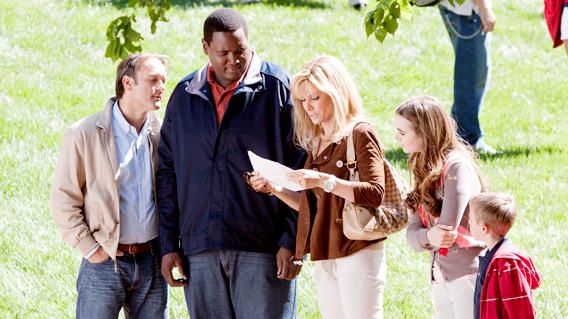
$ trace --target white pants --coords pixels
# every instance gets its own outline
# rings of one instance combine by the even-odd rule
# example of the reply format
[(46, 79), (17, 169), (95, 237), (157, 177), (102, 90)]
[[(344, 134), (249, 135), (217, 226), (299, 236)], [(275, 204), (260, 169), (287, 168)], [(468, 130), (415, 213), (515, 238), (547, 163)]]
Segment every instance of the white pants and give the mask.
[(361, 319), (366, 318), (383, 319), (383, 293), (386, 282), (387, 267), (383, 241), (372, 245), (346, 257), (329, 260), (315, 261), (315, 284), (319, 308), (323, 319)]
[(568, 9), (566, 6), (563, 10), (561, 17), (560, 37), (560, 40), (564, 41), (568, 40)]
[(461, 279), (450, 282), (433, 283), (432, 291), (434, 300), (433, 305), (434, 305), (435, 315), (437, 319), (474, 319), (474, 300), (475, 280), (465, 279)]

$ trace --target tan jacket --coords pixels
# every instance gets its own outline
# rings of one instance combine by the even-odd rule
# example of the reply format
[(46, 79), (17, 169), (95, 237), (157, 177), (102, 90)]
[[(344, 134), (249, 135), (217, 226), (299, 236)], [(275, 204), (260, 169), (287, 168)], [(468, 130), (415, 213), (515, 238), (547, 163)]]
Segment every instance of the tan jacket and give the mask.
[[(355, 241), (344, 237), (342, 225), (342, 216), (345, 200), (341, 197), (326, 192), (320, 188), (316, 188), (309, 190), (302, 190), (297, 229), (295, 258), (300, 258), (304, 255), (310, 253), (310, 259), (314, 261), (341, 258), (352, 254), (372, 244), (385, 239), (373, 241)], [(376, 207), (381, 205), (385, 187), (384, 166), (384, 152), (378, 135), (371, 125), (367, 123), (359, 123), (353, 130), (354, 145), (360, 177), (360, 182), (353, 182), (354, 204), (363, 206)], [(303, 168), (315, 170), (334, 175), (338, 178), (349, 181), (349, 171), (345, 165), (347, 161), (347, 143), (345, 137), (339, 144), (333, 143), (325, 149), (315, 159), (311, 151)]]
[[(94, 249), (98, 243), (112, 259), (116, 261), (116, 253), (120, 232), (119, 192), (118, 171), (119, 166), (115, 139), (112, 123), (112, 109), (117, 97), (112, 97), (106, 104), (105, 109), (87, 117), (73, 124), (64, 134), (58, 160), (56, 165), (50, 201), (51, 211), (55, 223), (59, 229), (63, 240), (79, 251), (84, 256)], [(152, 111), (148, 113), (149, 129), (148, 138), (150, 143), (151, 159), (154, 176), (158, 165), (158, 156), (157, 151), (159, 143), (161, 123)], [(155, 189), (155, 175), (154, 178), (154, 198), (156, 198)]]

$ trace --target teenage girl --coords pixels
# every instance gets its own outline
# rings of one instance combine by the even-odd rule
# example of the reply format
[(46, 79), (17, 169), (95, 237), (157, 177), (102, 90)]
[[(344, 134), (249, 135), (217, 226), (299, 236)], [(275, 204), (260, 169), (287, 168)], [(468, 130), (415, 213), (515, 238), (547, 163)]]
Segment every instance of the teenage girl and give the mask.
[(406, 236), (410, 246), (418, 252), (430, 251), (430, 266), (435, 314), (438, 319), (473, 318), (473, 301), (479, 254), (484, 248), (484, 244), (473, 239), (468, 229), (469, 209), (468, 203), (471, 198), (485, 189), (486, 183), (484, 176), (475, 162), (475, 153), (459, 137), (456, 131), (456, 124), (438, 99), (428, 96), (417, 96), (406, 100), (396, 109), (395, 122), (397, 131), (395, 137), (405, 153), (409, 154), (408, 169), (415, 184), (407, 199), (407, 206), (415, 212), (411, 217)]

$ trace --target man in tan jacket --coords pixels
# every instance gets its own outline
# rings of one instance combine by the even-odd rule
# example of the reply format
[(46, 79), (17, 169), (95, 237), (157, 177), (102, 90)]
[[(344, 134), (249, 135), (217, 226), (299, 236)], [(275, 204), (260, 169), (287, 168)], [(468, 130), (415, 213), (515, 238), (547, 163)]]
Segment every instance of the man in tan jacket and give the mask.
[(166, 81), (166, 67), (171, 62), (167, 56), (136, 52), (121, 62), (118, 67), (116, 82), (116, 96), (109, 99), (104, 110), (89, 116), (73, 124), (65, 133), (56, 167), (50, 202), (52, 215), (65, 242), (78, 249), (83, 258), (77, 281), (78, 298), (76, 310), (76, 318), (117, 318), (122, 307), (127, 318), (167, 318), (167, 284), (160, 272), (160, 258), (157, 241), (158, 229), (158, 214), (155, 202), (155, 174), (158, 164), (157, 150), (159, 143), (161, 123), (153, 112), (161, 107)]

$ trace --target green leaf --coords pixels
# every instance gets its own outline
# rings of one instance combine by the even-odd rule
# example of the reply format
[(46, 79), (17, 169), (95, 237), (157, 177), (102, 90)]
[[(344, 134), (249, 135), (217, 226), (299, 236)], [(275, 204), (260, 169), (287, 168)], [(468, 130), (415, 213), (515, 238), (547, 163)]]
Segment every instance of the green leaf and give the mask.
[(448, 0), (448, 1), (450, 4), (451, 5), (454, 7), (456, 6), (454, 2), (454, 0)]
[(379, 28), (382, 24), (385, 10), (382, 8), (375, 10), (375, 13), (373, 18), (374, 20), (374, 26), (375, 28)]
[(407, 4), (403, 4), (405, 5), (401, 5), (401, 17), (407, 20), (408, 21), (412, 21), (412, 14), (411, 5)]
[(398, 23), (396, 19), (391, 15), (390, 15), (386, 17), (384, 22), (383, 25), (386, 31), (394, 35), (394, 33), (397, 29), (398, 27)]
[(154, 9), (152, 8), (153, 9), (148, 9), (148, 15), (153, 22), (157, 21), (158, 19), (158, 17)]
[(152, 21), (151, 28), (151, 33), (154, 34), (155, 34), (156, 30), (156, 21)]
[(396, 19), (400, 18), (401, 16), (401, 11), (400, 6), (397, 1), (393, 1), (393, 2), (391, 5), (389, 10), (392, 16)]
[(364, 23), (365, 25), (369, 24), (373, 24), (373, 18), (374, 12), (377, 10), (374, 10), (367, 12), (365, 16)]
[(367, 37), (368, 39), (370, 35), (374, 32), (374, 28), (372, 24), (370, 23), (366, 23), (365, 25), (366, 35), (367, 33)]
[(107, 58), (111, 58), (113, 61), (114, 62), (113, 56), (114, 46), (113, 48), (114, 43), (113, 41), (109, 41), (109, 43), (106, 49), (105, 53), (105, 57)]
[(124, 35), (125, 41), (133, 42), (137, 42), (141, 40), (142, 38), (140, 33), (131, 28), (130, 24), (125, 30)]
[(166, 11), (170, 9), (171, 8), (171, 4), (169, 0), (164, 0), (162, 1), (163, 5), (163, 6)]
[(132, 8), (136, 6), (136, 4), (140, 1), (138, 0), (130, 0), (128, 3), (128, 7)]
[(375, 37), (382, 45), (386, 36), (387, 32), (381, 27), (382, 28), (378, 28), (375, 32)]
[(113, 61), (117, 61), (120, 56), (120, 49), (122, 45), (121, 44), (120, 40), (116, 41), (115, 41), (113, 45), (113, 58), (112, 56)]
[(124, 59), (128, 58), (128, 54), (129, 55), (127, 50), (125, 49), (124, 45), (121, 45), (120, 48), (120, 58), (122, 59)]

